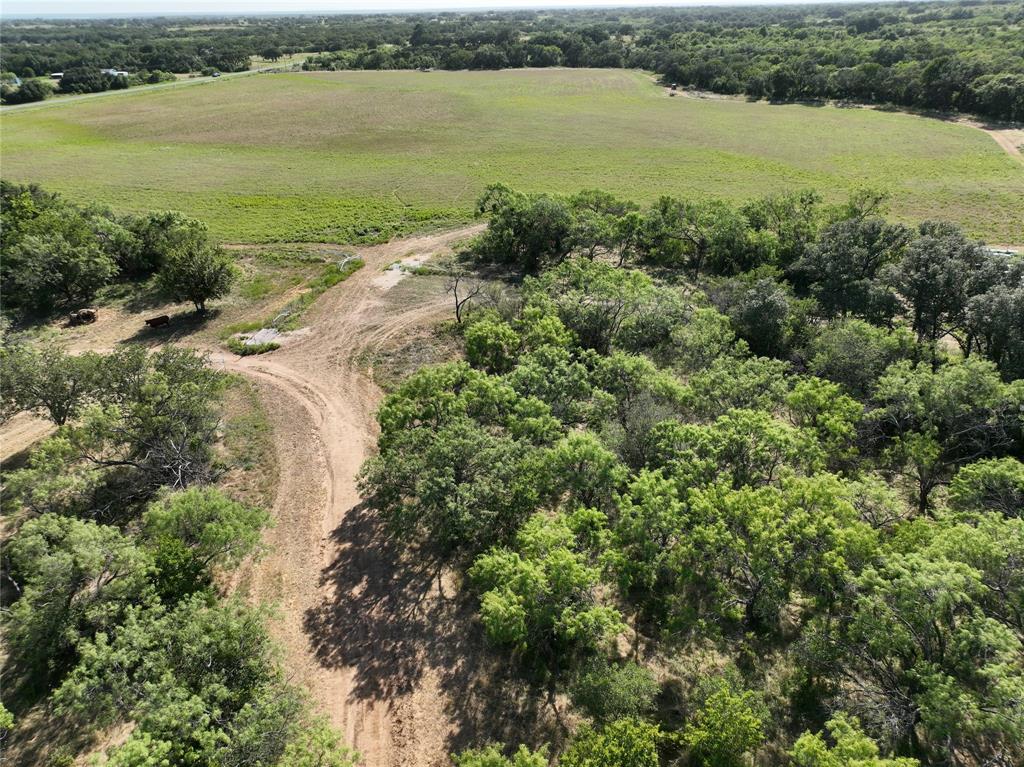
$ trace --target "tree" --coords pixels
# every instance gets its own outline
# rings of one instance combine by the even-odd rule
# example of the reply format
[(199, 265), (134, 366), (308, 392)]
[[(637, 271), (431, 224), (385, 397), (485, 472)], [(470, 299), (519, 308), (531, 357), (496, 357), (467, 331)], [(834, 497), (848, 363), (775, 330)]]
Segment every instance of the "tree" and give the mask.
[(765, 705), (757, 693), (739, 688), (735, 681), (725, 676), (711, 677), (698, 688), (697, 698), (702, 702), (685, 726), (682, 737), (684, 743), (691, 749), (699, 763), (708, 767), (739, 767), (745, 763), (744, 756), (761, 745), (765, 737), (765, 725), (768, 717)]
[(658, 767), (658, 745), (663, 736), (658, 726), (638, 719), (627, 718), (612, 722), (597, 731), (584, 725), (573, 738), (568, 748), (559, 761), (560, 767)]
[(874, 535), (859, 519), (840, 480), (830, 475), (820, 474), (813, 477), (787, 480), (779, 487), (730, 489), (723, 481), (689, 494), (685, 526), (676, 536), (668, 561), (676, 588), (669, 598), (672, 619), (685, 627), (704, 617), (709, 627), (738, 622), (749, 631), (777, 626), (781, 608), (789, 602), (794, 587), (827, 603), (839, 593), (850, 576), (850, 570), (867, 560), (877, 545)]
[(206, 227), (202, 222), (187, 218), (178, 212), (159, 212), (126, 219), (125, 224), (138, 240), (138, 247), (122, 265), (122, 269), (128, 274), (137, 275), (147, 275), (159, 270), (171, 252), (184, 249), (201, 249), (206, 245), (208, 236)]
[(91, 352), (72, 356), (54, 343), (45, 343), (31, 347), (22, 345), (0, 349), (0, 377), (4, 381), (3, 392), (6, 412), (28, 411), (45, 415), (58, 427), (77, 417), (84, 405), (97, 395), (101, 356)]
[(736, 336), (728, 317), (709, 307), (696, 308), (687, 319), (672, 329), (671, 337), (674, 348), (674, 362), (683, 372), (694, 373), (705, 369), (717, 359), (739, 353)]
[(984, 614), (981, 604), (987, 590), (978, 571), (970, 565), (923, 553), (890, 554), (878, 567), (869, 566), (856, 581), (856, 598), (849, 618), (840, 623), (840, 665), (852, 710), (878, 730), (886, 732), (923, 755), (957, 752), (973, 759), (996, 758), (1008, 764), (1019, 761), (1024, 740), (1024, 724), (1016, 705), (1024, 688), (1024, 665), (1020, 639), (1006, 625)]
[(468, 327), (465, 333), (466, 356), (471, 365), (491, 373), (507, 373), (513, 366), (521, 343), (518, 335), (508, 323), (485, 317), (475, 322)]
[[(309, 725), (299, 727), (294, 737), (287, 745), (276, 767), (357, 767), (361, 762), (360, 754), (339, 743), (339, 735), (325, 720), (317, 719)], [(513, 767), (535, 767), (532, 765), (524, 764)]]
[(101, 724), (128, 718), (136, 724), (127, 743), (114, 749), (111, 756), (129, 765), (121, 749), (160, 754), (172, 764), (198, 767), (206, 764), (275, 766), (291, 740), (298, 734), (303, 708), (297, 691), (283, 683), (273, 662), (274, 646), (266, 632), (263, 612), (232, 600), (222, 605), (210, 605), (207, 595), (192, 595), (170, 610), (160, 605), (130, 611), (116, 631), (100, 634), (82, 649), (82, 660), (53, 696), (59, 713), (74, 713)]
[(969, 354), (977, 350), (995, 363), (1006, 381), (1024, 377), (1024, 262), (1016, 264), (1016, 274), (1009, 274), (1003, 283), (993, 286), (985, 292), (971, 296), (967, 301), (965, 327), (965, 352)]
[(210, 572), (214, 567), (234, 567), (253, 551), (259, 551), (262, 530), (270, 524), (270, 517), (264, 510), (250, 507), (232, 500), (215, 488), (192, 488), (163, 496), (151, 504), (142, 517), (143, 536), (155, 553), (155, 562), (159, 572), (163, 596), (177, 598), (191, 593), (209, 582)]
[(526, 746), (520, 745), (511, 758), (503, 756), (501, 747), (497, 745), (490, 745), (481, 749), (470, 749), (453, 756), (453, 767), (548, 767), (549, 762), (547, 754), (547, 748), (543, 747), (536, 751), (530, 751)]
[(29, 79), (24, 82), (15, 90), (4, 97), (4, 103), (12, 104), (21, 104), (42, 101), (49, 97), (53, 92), (52, 86), (44, 80), (36, 79)]
[(785, 285), (768, 278), (758, 280), (741, 292), (736, 303), (727, 309), (738, 335), (746, 341), (755, 354), (771, 357), (785, 357), (793, 344), (798, 322), (796, 307)]
[(45, 514), (25, 523), (6, 549), (11, 578), (21, 595), (10, 608), (6, 638), (13, 655), (44, 677), (60, 677), (77, 660), (82, 643), (118, 625), (130, 606), (146, 603), (153, 594), (149, 580), (153, 565), (149, 556), (114, 527), (102, 526), (90, 521)]
[(604, 723), (623, 718), (644, 716), (653, 710), (659, 687), (651, 672), (646, 668), (633, 662), (613, 663), (595, 661), (584, 668), (571, 683), (570, 692), (574, 704), (582, 708), (596, 720)]
[(806, 276), (811, 285), (811, 291), (827, 317), (854, 315), (875, 320), (889, 320), (897, 309), (876, 286), (876, 278), (884, 267), (898, 260), (911, 237), (911, 232), (901, 225), (890, 225), (879, 219), (850, 218), (838, 222), (825, 229), (797, 266)]
[(934, 371), (926, 364), (895, 363), (879, 380), (872, 397), (875, 407), (867, 416), (876, 428), (886, 455), (895, 465), (905, 467), (917, 483), (918, 509), (923, 514), (929, 507), (929, 499), (934, 488), (946, 482), (953, 469), (982, 458), (994, 457), (1018, 444), (1021, 425), (1020, 414), (1024, 399), (1024, 388), (1019, 383), (1003, 384), (992, 362), (971, 357), (963, 362), (943, 365)]
[(900, 360), (915, 360), (916, 350), (913, 336), (905, 329), (888, 331), (858, 319), (831, 321), (812, 338), (809, 349), (809, 369), (813, 374), (840, 384), (851, 395), (859, 399), (866, 399), (880, 376), (892, 364)]
[(834, 465), (850, 460), (856, 453), (855, 441), (858, 427), (863, 417), (863, 408), (861, 404), (843, 393), (839, 385), (814, 377), (805, 377), (797, 382), (785, 400), (791, 422), (799, 428), (811, 431), (824, 451), (829, 462)]
[(549, 670), (552, 685), (557, 675), (568, 670), (576, 657), (589, 654), (607, 645), (624, 626), (616, 609), (598, 604), (596, 592), (600, 579), (599, 570), (588, 563), (574, 524), (593, 521), (591, 515), (583, 514), (550, 516), (539, 512), (526, 522), (516, 537), (515, 548), (496, 548), (477, 558), (469, 572), (470, 579), (481, 593), (481, 618), (488, 635), (495, 643), (512, 647)]
[(24, 237), (11, 249), (7, 271), (10, 276), (9, 290), (30, 306), (39, 309), (48, 309), (58, 302), (74, 307), (91, 300), (99, 289), (117, 273), (116, 265), (110, 256), (102, 252), (91, 233), (65, 226), (40, 235), (31, 234)]
[(660, 342), (668, 340), (668, 328), (655, 326), (653, 335), (650, 331), (650, 326), (640, 322), (643, 317), (663, 313), (669, 301), (665, 290), (656, 288), (648, 276), (638, 271), (617, 269), (605, 263), (585, 261), (581, 262), (569, 261), (549, 270), (540, 278), (525, 284), (524, 289), (528, 305), (541, 307), (552, 306), (564, 325), (573, 332), (581, 346), (605, 355), (629, 330), (631, 351), (640, 351), (656, 347)]
[(907, 247), (901, 260), (886, 270), (884, 277), (898, 292), (904, 301), (919, 342), (933, 343), (945, 335), (959, 331), (963, 325), (972, 276), (984, 260), (984, 253), (979, 243), (970, 241), (957, 226), (945, 223), (927, 222), (920, 225), (918, 235)]
[(919, 767), (919, 761), (910, 757), (887, 758), (879, 756), (879, 746), (862, 731), (858, 719), (841, 712), (826, 721), (826, 729), (834, 745), (830, 747), (821, 733), (805, 732), (794, 744), (789, 753), (795, 767)]
[(10, 494), (31, 507), (43, 509), (61, 508), (68, 512), (100, 517), (121, 515), (165, 485), (178, 489), (211, 479), (218, 472), (214, 463), (214, 447), (219, 420), (216, 405), (227, 381), (225, 376), (207, 368), (205, 357), (191, 350), (168, 346), (152, 354), (140, 346), (129, 346), (105, 358), (100, 364), (96, 392), (98, 403), (84, 410), (79, 419), (39, 445), (30, 458), (28, 466), (10, 477)]
[(466, 283), (466, 274), (458, 268), (453, 268), (447, 273), (446, 292), (453, 296), (457, 324), (462, 324), (463, 316), (482, 292), (484, 288), (483, 283), (479, 282)]
[(950, 485), (950, 506), (958, 512), (996, 512), (1008, 517), (1024, 517), (1024, 463), (1011, 457), (999, 459), (986, 459), (965, 465), (955, 475)]
[(189, 241), (169, 250), (157, 276), (159, 286), (169, 297), (179, 301), (187, 300), (193, 303), (198, 313), (205, 314), (207, 302), (227, 295), (237, 276), (237, 270), (230, 255), (219, 247), (195, 241)]
[(513, 263), (530, 273), (535, 273), (548, 266), (560, 263), (569, 255), (572, 245), (572, 218), (568, 205), (564, 200), (546, 195), (527, 195), (498, 184), (487, 188), (477, 204), (477, 214), (490, 216), (487, 229), (474, 246), (474, 250), (480, 258), (498, 263)]

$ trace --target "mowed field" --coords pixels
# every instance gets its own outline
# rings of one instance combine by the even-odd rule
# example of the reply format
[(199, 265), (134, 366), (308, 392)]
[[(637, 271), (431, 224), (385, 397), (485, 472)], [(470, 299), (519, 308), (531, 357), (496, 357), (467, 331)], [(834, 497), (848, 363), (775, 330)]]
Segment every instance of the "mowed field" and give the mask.
[(1024, 167), (981, 130), (933, 119), (867, 109), (765, 104), (726, 99), (671, 98), (644, 73), (618, 70), (509, 70), (497, 72), (357, 72), (265, 74), (200, 85), (5, 112), (0, 120), (3, 177), (36, 182), (80, 200), (102, 202), (120, 211), (175, 209), (207, 221), (216, 237), (232, 241), (370, 241), (470, 219), (475, 198), (488, 183), (501, 182), (530, 191), (569, 192), (596, 186), (644, 203), (662, 195), (711, 195), (734, 201), (809, 186), (836, 200), (858, 186), (885, 188), (893, 194), (893, 215), (908, 222), (933, 217), (954, 220), (990, 242), (1024, 243)]

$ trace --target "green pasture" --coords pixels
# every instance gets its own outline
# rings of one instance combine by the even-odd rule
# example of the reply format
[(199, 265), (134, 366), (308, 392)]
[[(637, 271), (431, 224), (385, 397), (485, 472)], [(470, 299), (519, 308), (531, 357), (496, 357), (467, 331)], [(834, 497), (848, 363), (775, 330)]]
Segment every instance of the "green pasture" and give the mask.
[(911, 222), (934, 216), (959, 222), (975, 235), (997, 242), (1024, 243), (1024, 169), (981, 130), (928, 118), (866, 109), (765, 104), (725, 99), (671, 98), (644, 73), (618, 70), (509, 70), (497, 72), (358, 72), (262, 74), (189, 87), (119, 94), (57, 106), (0, 113), (3, 176), (16, 181), (33, 181), (83, 201), (99, 201), (121, 211), (177, 209), (208, 222), (215, 236), (231, 241), (369, 241), (470, 219), (475, 199), (486, 184), (498, 181), (526, 190), (564, 192), (596, 186), (642, 202), (663, 194), (716, 196), (735, 201), (779, 191), (815, 187), (833, 200), (860, 186), (884, 187), (893, 193), (893, 215)]

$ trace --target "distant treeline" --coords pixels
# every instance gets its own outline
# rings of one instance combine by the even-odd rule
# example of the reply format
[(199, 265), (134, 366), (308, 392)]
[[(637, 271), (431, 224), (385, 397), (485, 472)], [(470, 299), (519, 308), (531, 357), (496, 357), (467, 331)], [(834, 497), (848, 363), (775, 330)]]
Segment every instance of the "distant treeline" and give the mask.
[(247, 68), (250, 54), (273, 59), (285, 54), (310, 53), (306, 69), (487, 69), (561, 66), (647, 69), (683, 86), (776, 100), (837, 99), (930, 109), (966, 111), (1001, 119), (1024, 120), (1024, 5), (1019, 1), (963, 2), (779, 7), (540, 11), (201, 20), (168, 19), (94, 22), (7, 23), (3, 68), (23, 77), (78, 66), (101, 66), (181, 72), (211, 67), (227, 71)]

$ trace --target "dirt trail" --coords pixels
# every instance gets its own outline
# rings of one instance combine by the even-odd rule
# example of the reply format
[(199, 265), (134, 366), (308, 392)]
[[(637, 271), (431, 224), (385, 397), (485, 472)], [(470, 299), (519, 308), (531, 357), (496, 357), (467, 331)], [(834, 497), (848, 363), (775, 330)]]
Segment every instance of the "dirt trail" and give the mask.
[(1021, 149), (1024, 145), (1024, 129), (1002, 129), (988, 128), (981, 126), (977, 126), (982, 130), (989, 134), (1006, 152), (1024, 164), (1024, 156)]
[[(391, 284), (379, 281), (381, 269), (399, 258), (446, 253), (453, 243), (479, 230), (475, 227), (359, 249), (366, 266), (322, 297), (306, 316), (310, 333), (270, 355), (242, 358), (215, 353), (213, 363), (252, 378), (260, 389), (273, 427), (281, 475), (273, 514), (278, 524), (267, 536), (273, 552), (255, 565), (249, 577), (253, 599), (279, 602), (282, 614), (278, 634), (287, 651), (286, 668), (308, 687), (317, 705), (345, 734), (348, 741), (362, 753), (367, 767), (428, 764), (442, 758), (450, 723), (444, 720), (445, 705), (421, 685), (394, 695), (388, 685), (380, 685), (376, 695), (367, 689), (365, 665), (387, 667), (387, 658), (349, 652), (365, 638), (367, 615), (346, 622), (346, 616), (331, 617), (339, 604), (352, 604), (362, 593), (394, 580), (393, 553), (353, 538), (374, 524), (366, 519), (349, 535), (342, 524), (348, 515), (365, 515), (354, 477), (374, 446), (377, 432), (374, 413), (383, 393), (358, 366), (358, 357), (417, 325), (428, 323), (449, 310), (442, 290), (416, 304), (383, 311), (383, 299)], [(400, 634), (376, 645), (383, 654), (406, 641)], [(382, 605), (394, 597), (386, 594), (375, 602)], [(400, 629), (404, 622), (391, 620), (388, 626)]]
[(26, 450), (38, 441), (50, 434), (55, 429), (49, 421), (26, 412), (15, 414), (10, 420), (3, 424), (2, 436), (0, 436), (0, 463), (4, 463), (13, 457)]

